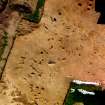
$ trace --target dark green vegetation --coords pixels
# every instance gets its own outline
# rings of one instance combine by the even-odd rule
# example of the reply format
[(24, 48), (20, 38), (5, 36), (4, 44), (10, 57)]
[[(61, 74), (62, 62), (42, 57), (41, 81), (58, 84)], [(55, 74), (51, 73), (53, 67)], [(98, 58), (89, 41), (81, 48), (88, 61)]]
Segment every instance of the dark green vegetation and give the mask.
[[(70, 85), (70, 87), (66, 96), (64, 103), (64, 105), (105, 105), (104, 98), (105, 100), (105, 91), (102, 91), (102, 88), (99, 86), (92, 85), (86, 84), (82, 84), (78, 85), (80, 84), (76, 84), (72, 82)], [(90, 92), (88, 93), (87, 94), (83, 92), (83, 93), (80, 91), (78, 90), (81, 89), (86, 92)], [(93, 93), (95, 94), (90, 94)], [(79, 103), (81, 104), (78, 104)]]
[(2, 59), (2, 55), (4, 52), (5, 48), (8, 44), (8, 34), (9, 33), (5, 32), (4, 31), (3, 36), (1, 40), (0, 51), (0, 62)]
[(39, 23), (41, 19), (42, 15), (43, 17), (44, 8), (45, 0), (38, 0), (37, 6), (34, 12), (35, 13), (29, 14), (24, 14), (24, 18), (32, 22)]

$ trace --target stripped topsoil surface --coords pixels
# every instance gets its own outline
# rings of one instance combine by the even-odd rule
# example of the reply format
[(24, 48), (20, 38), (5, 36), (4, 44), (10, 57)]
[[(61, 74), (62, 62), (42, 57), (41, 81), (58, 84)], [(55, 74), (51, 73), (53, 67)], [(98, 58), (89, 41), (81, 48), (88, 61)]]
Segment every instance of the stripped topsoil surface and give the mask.
[(10, 55), (7, 63), (5, 69), (1, 82), (0, 93), (0, 105), (62, 105), (71, 79), (77, 79), (87, 81), (93, 81), (102, 83), (104, 88), (105, 74), (105, 26), (99, 25), (97, 23), (100, 14), (95, 12), (95, 0), (46, 0), (45, 13), (41, 22), (39, 26), (34, 25), (34, 24), (24, 20), (21, 21), (17, 29), (17, 37), (13, 48)]

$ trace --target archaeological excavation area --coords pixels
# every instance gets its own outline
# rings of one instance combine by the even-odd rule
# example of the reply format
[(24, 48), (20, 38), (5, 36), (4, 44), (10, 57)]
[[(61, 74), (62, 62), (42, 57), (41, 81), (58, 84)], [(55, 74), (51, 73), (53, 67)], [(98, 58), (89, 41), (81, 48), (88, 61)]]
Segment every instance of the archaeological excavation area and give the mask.
[[(88, 103), (91, 99), (89, 95), (85, 97), (90, 100), (84, 100), (80, 98), (85, 96), (80, 94), (81, 90), (80, 88), (92, 91), (87, 93), (83, 91), (81, 91), (85, 94), (89, 94), (94, 95), (94, 91), (96, 92), (96, 96), (91, 98), (93, 100), (97, 100), (99, 96), (104, 98), (105, 94), (104, 90), (105, 86), (105, 19), (104, 6), (105, 2), (100, 2), (93, 0), (45, 0), (45, 6), (43, 0), (18, 0), (10, 1), (3, 3), (5, 4), (0, 4), (0, 105), (105, 105), (99, 102)], [(87, 86), (91, 83), (92, 88)], [(76, 104), (73, 100), (80, 102)], [(28, 2), (29, 5), (24, 4)], [(17, 4), (21, 2), (21, 5)], [(100, 87), (94, 87), (98, 85)], [(69, 93), (73, 95), (69, 96)], [(103, 100), (100, 102), (104, 102)], [(86, 82), (79, 82), (84, 81)]]

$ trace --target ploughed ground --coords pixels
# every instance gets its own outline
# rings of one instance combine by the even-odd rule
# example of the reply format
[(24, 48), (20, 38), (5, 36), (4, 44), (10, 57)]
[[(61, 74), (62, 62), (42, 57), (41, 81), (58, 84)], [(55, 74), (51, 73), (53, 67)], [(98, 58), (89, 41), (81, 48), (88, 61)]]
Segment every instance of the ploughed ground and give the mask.
[(7, 63), (2, 77), (0, 89), (0, 105), (62, 105), (70, 82), (73, 79), (77, 79), (86, 81), (101, 82), (104, 88), (105, 74), (105, 26), (97, 24), (98, 19), (100, 14), (95, 12), (95, 0), (46, 0), (45, 12), (40, 24), (36, 26), (34, 24), (22, 19), (17, 30), (17, 37)]

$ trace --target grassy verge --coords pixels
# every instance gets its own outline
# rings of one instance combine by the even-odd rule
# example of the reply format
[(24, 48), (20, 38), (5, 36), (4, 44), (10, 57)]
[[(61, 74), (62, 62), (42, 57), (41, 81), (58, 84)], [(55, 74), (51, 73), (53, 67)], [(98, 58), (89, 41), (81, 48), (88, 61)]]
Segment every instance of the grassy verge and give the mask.
[(2, 54), (3, 54), (5, 49), (8, 44), (8, 33), (6, 32), (4, 32), (3, 35), (1, 42), (0, 51), (0, 62), (2, 59)]

